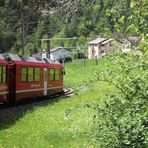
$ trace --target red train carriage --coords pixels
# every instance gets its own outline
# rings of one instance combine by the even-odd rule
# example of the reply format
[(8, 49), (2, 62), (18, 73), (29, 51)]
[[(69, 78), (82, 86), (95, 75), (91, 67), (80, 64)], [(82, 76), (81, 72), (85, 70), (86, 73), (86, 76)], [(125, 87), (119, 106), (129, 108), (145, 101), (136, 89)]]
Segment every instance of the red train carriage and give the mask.
[(8, 93), (7, 102), (12, 102), (23, 99), (28, 98), (35, 97), (48, 96), (57, 93), (62, 93), (63, 91), (63, 67), (61, 64), (53, 62), (48, 59), (40, 59), (42, 58), (20, 56), (12, 54), (9, 54), (9, 58), (8, 56), (9, 62), (7, 68), (7, 84), (9, 89)]
[(0, 55), (0, 104), (2, 102), (6, 102), (8, 95), (8, 84), (6, 79), (7, 75), (7, 70), (6, 72), (7, 67), (7, 63), (3, 56), (4, 55)]

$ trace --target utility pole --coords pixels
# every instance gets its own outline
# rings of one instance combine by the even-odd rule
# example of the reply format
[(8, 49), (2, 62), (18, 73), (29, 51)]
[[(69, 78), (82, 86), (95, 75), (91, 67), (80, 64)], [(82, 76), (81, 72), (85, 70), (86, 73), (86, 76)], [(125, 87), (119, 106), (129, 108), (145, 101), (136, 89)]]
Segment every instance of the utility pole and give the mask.
[[(51, 40), (47, 40), (47, 56), (50, 60), (50, 41)], [(49, 39), (50, 37), (49, 31), (48, 29), (47, 38)]]
[(96, 55), (95, 58), (96, 65), (98, 65), (98, 57)]
[(83, 65), (85, 68), (86, 64), (85, 57), (85, 53), (83, 49), (83, 55), (84, 53), (83, 58)]
[(22, 55), (26, 54), (25, 53), (24, 48), (24, 20), (23, 7), (23, 0), (22, 0), (22, 4), (21, 13), (22, 16), (20, 17), (22, 17), (21, 22), (21, 31), (22, 45)]
[[(45, 14), (45, 19), (44, 17), (45, 21), (44, 20), (46, 28), (47, 34), (47, 39), (51, 38), (50, 37), (50, 31), (49, 33), (50, 29), (49, 30), (50, 21), (49, 14)], [(47, 58), (51, 59), (50, 58), (50, 40), (47, 40)], [(46, 0), (44, 0), (44, 9), (46, 10), (47, 9), (47, 5)]]
[(22, 55), (26, 54), (25, 53), (24, 48), (24, 20), (22, 16), (22, 19), (21, 29), (22, 35), (21, 33), (22, 41)]
[[(45, 19), (45, 23), (47, 34), (47, 39), (50, 39), (50, 28), (49, 30), (50, 20), (49, 15), (46, 15)], [(47, 40), (47, 58), (51, 59), (50, 58), (50, 40)]]

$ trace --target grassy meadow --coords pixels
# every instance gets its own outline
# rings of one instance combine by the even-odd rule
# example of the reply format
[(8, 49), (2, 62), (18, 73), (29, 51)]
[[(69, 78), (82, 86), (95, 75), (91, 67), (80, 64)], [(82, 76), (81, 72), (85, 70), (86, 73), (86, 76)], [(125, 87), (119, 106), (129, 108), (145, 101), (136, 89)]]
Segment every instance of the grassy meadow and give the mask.
[[(104, 82), (94, 82), (92, 83), (88, 82), (88, 84), (84, 86), (83, 83), (89, 79), (92, 75), (94, 71), (100, 71), (107, 68), (106, 65), (107, 59), (103, 59), (99, 61), (98, 65), (95, 64), (95, 61), (86, 61), (86, 67), (83, 66), (83, 61), (73, 62), (74, 63), (65, 64), (65, 70), (66, 74), (64, 79), (66, 87), (70, 87), (74, 88), (78, 90), (79, 88), (79, 93), (73, 97), (67, 98), (56, 99), (51, 101), (49, 101), (44, 104), (37, 104), (25, 111), (21, 111), (21, 113), (11, 114), (11, 116), (6, 116), (5, 119), (0, 119), (0, 148), (24, 148), (43, 148), (47, 147), (64, 148), (93, 147), (90, 140), (91, 138), (91, 133), (92, 119), (94, 114), (94, 110), (85, 106), (85, 105), (105, 96), (106, 92), (113, 91), (112, 87)], [(83, 87), (81, 88), (81, 84)]]

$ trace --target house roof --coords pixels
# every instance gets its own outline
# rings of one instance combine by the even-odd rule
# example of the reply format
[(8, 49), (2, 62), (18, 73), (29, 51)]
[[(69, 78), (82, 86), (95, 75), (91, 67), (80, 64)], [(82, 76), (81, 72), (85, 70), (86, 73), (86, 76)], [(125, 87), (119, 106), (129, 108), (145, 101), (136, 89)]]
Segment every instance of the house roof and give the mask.
[(134, 45), (139, 44), (137, 43), (141, 40), (136, 36), (132, 36), (127, 39), (132, 43), (130, 44)]
[(56, 51), (63, 50), (63, 49), (69, 51), (70, 53), (70, 50), (66, 49), (63, 47), (55, 47), (57, 48), (53, 48), (49, 51), (51, 51), (51, 53)]
[(96, 38), (96, 39), (89, 42), (87, 43), (90, 44), (98, 44), (108, 39), (106, 38), (101, 38), (100, 37)]
[(107, 44), (107, 43), (112, 41), (113, 39), (114, 38), (109, 38), (111, 39), (108, 39), (102, 42), (101, 44), (103, 45)]
[(54, 56), (54, 58), (58, 59), (71, 56), (71, 52), (69, 50), (63, 49), (61, 50), (57, 50), (51, 53), (52, 56)]
[(130, 42), (127, 38), (123, 37), (121, 38), (116, 38), (117, 41), (121, 43), (130, 43)]
[[(50, 53), (59, 52), (60, 50), (63, 51), (72, 52), (68, 49), (63, 48), (65, 47), (58, 47), (50, 49)], [(47, 52), (48, 51), (44, 50), (41, 52), (46, 54)]]
[(49, 51), (53, 52), (61, 49), (65, 49), (62, 47), (55, 47), (57, 48), (53, 48)]

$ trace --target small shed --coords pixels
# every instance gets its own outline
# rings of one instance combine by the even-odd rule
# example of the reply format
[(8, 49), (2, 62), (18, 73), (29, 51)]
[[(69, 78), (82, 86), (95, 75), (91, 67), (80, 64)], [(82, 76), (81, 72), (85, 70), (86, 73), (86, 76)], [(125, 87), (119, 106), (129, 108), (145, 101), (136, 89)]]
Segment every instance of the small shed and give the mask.
[[(63, 59), (65, 61), (72, 61), (72, 52), (70, 50), (66, 49), (63, 47), (57, 47), (50, 50), (50, 59), (53, 61), (57, 60), (58, 61), (62, 63)], [(47, 52), (45, 51), (42, 52), (42, 57), (45, 58), (46, 58), (47, 54)]]
[(111, 47), (111, 40), (112, 42), (113, 38), (103, 38), (100, 37), (96, 38), (96, 39), (89, 42), (88, 43), (88, 57), (89, 59), (98, 58), (104, 57), (107, 53), (109, 51), (114, 49)]

